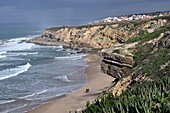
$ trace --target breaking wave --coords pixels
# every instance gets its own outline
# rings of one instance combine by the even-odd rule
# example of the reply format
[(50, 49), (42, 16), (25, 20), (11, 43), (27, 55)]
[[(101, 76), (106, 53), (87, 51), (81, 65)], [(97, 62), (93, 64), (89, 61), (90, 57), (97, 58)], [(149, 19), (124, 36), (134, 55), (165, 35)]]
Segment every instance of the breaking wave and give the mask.
[(42, 91), (28, 95), (27, 95), (23, 97), (19, 97), (19, 99), (23, 99), (33, 97), (33, 96), (42, 94), (48, 91), (46, 90), (42, 90)]
[(68, 59), (77, 60), (82, 58), (88, 55), (89, 54), (75, 54), (77, 55), (73, 55), (61, 57), (55, 57), (55, 59), (60, 60)]
[(28, 69), (32, 66), (28, 63), (25, 65), (18, 66), (15, 68), (7, 69), (0, 71), (0, 80), (8, 79), (9, 78), (19, 75), (21, 73), (28, 71)]
[(15, 100), (1, 100), (0, 102), (0, 106), (2, 104), (5, 104), (15, 102)]
[(68, 79), (67, 76), (57, 76), (59, 77), (55, 77), (53, 78), (58, 79), (65, 82), (68, 82), (72, 81)]

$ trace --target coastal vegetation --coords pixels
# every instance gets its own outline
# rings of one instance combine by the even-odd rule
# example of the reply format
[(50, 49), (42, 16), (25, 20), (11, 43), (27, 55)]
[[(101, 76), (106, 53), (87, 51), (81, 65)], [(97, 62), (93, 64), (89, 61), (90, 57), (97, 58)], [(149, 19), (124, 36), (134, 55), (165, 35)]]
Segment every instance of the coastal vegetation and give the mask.
[(139, 32), (138, 36), (137, 36), (134, 38), (132, 38), (128, 39), (126, 43), (130, 43), (137, 42), (141, 43), (151, 40), (155, 38), (158, 38), (159, 35), (164, 32), (168, 31), (170, 29), (170, 25), (166, 25), (168, 26), (159, 27), (161, 28), (155, 30), (155, 31), (151, 33), (146, 33), (148, 32), (144, 31), (143, 30)]
[[(166, 25), (155, 30), (154, 32), (150, 33), (144, 32), (140, 33), (137, 37), (129, 39), (126, 43), (129, 44), (136, 42), (139, 43), (133, 48), (128, 50), (131, 51), (134, 56), (133, 58), (135, 62), (135, 66), (134, 67), (131, 71), (131, 75), (130, 73), (129, 76), (133, 75), (133, 80), (134, 83), (127, 87), (125, 91), (123, 91), (120, 95), (116, 95), (111, 92), (102, 96), (95, 101), (95, 102), (91, 104), (87, 101), (86, 109), (81, 112), (86, 113), (169, 113), (170, 111), (170, 75), (170, 64), (169, 66), (170, 60), (170, 41), (169, 43), (170, 37), (170, 26)], [(145, 79), (143, 79), (136, 81), (135, 82), (135, 78), (139, 78), (137, 77), (141, 76)]]
[(119, 96), (115, 96), (111, 93), (105, 96), (100, 98), (100, 100), (97, 100), (95, 104), (90, 105), (88, 101), (87, 103), (87, 107), (85, 111), (82, 112), (85, 113), (166, 113), (170, 112), (169, 101), (170, 103), (170, 93), (169, 91), (170, 77), (166, 76), (165, 76), (159, 80), (152, 82), (145, 82), (141, 84), (143, 85), (137, 85), (130, 90), (128, 90), (124, 92)]

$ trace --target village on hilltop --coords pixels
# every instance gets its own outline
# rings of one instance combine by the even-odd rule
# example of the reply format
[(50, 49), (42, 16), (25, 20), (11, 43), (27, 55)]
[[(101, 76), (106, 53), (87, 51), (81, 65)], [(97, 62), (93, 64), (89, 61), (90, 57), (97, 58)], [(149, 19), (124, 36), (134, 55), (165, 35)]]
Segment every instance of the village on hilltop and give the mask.
[(103, 20), (95, 21), (94, 23), (109, 22), (116, 22), (127, 21), (136, 20), (147, 19), (151, 19), (157, 17), (165, 16), (170, 15), (170, 11), (166, 11), (164, 12), (158, 12), (150, 13), (140, 14), (126, 15), (122, 16), (110, 17), (104, 18)]

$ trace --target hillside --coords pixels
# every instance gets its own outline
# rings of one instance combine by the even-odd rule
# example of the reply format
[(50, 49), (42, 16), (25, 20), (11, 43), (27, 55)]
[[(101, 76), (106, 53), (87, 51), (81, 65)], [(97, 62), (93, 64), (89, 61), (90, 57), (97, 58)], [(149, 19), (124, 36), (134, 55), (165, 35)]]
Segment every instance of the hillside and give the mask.
[(168, 22), (167, 17), (163, 17), (161, 18), (149, 19), (134, 21), (128, 21), (112, 23), (106, 23), (93, 25), (75, 26), (71, 26), (55, 27), (49, 28), (45, 30), (41, 37), (37, 38), (34, 38), (30, 41), (35, 43), (42, 44), (55, 45), (63, 43), (66, 44), (66, 45), (74, 48), (79, 47), (84, 48), (95, 48), (100, 49), (105, 48), (109, 48), (113, 46), (113, 44), (118, 43), (123, 43), (129, 39), (136, 36), (141, 33), (147, 31), (151, 31), (165, 25)]
[(151, 19), (147, 19), (135, 21), (128, 21), (112, 23), (106, 23), (90, 25), (80, 26), (69, 26), (57, 27), (49, 28), (45, 30), (41, 37), (34, 38), (29, 41), (37, 44), (54, 45), (58, 45), (63, 44), (68, 47), (75, 48), (81, 48), (90, 50), (97, 49), (103, 58), (101, 62), (101, 71), (106, 74), (116, 78), (108, 90), (102, 92), (104, 93), (93, 103), (87, 102), (87, 108), (80, 112), (87, 113), (152, 113), (166, 113), (170, 112), (170, 16), (164, 16), (157, 18)]
[(168, 24), (155, 30), (154, 32), (150, 33), (143, 33), (134, 38), (127, 40), (125, 44), (117, 44), (112, 48), (103, 50), (102, 53), (103, 59), (101, 64), (101, 68), (103, 72), (118, 79), (113, 81), (112, 85), (108, 91), (105, 91), (93, 104), (87, 103), (87, 108), (82, 112), (87, 113), (166, 113), (170, 112), (170, 70), (170, 24)]

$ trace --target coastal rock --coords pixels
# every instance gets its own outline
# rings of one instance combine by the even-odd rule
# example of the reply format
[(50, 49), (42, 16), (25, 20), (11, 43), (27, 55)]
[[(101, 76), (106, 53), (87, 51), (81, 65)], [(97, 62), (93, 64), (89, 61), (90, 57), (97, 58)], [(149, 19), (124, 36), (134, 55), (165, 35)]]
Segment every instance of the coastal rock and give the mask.
[(128, 75), (129, 71), (135, 66), (135, 63), (133, 59), (133, 54), (132, 54), (127, 50), (130, 48), (134, 48), (137, 43), (132, 43), (130, 44), (116, 44), (111, 48), (107, 49), (103, 49), (101, 52), (101, 56), (103, 57), (101, 64), (101, 68), (102, 72), (107, 74), (115, 78), (122, 78)]
[(52, 45), (57, 45), (54, 43), (65, 43), (71, 45), (71, 46), (76, 48), (77, 47), (98, 48), (96, 49), (110, 48), (115, 44), (119, 42), (119, 43), (123, 43), (128, 40), (128, 39), (137, 36), (142, 30), (144, 31), (148, 31), (146, 30), (151, 29), (153, 30), (158, 28), (166, 24), (168, 22), (164, 19), (159, 19), (157, 20), (149, 20), (130, 22), (124, 22), (99, 24), (93, 25), (93, 24), (81, 26), (67, 26), (59, 27), (47, 28), (43, 33), (41, 37), (40, 38), (42, 39), (35, 40), (37, 39), (33, 39), (32, 42), (39, 44), (43, 44)]
[(134, 64), (133, 58), (132, 57), (128, 57), (120, 54), (114, 53), (110, 54), (106, 53), (102, 53), (103, 59), (101, 63), (101, 68), (102, 72), (107, 74), (115, 78), (121, 78), (127, 75), (128, 72), (133, 68)]

